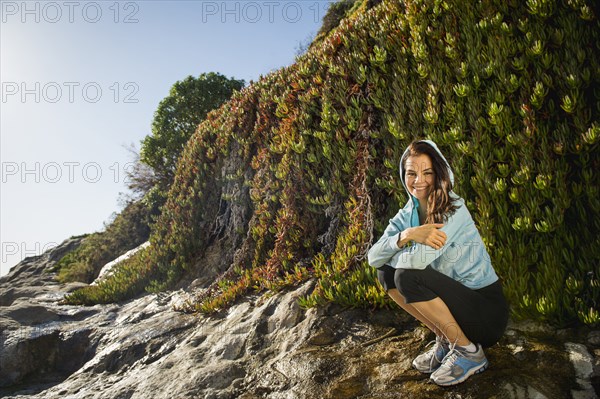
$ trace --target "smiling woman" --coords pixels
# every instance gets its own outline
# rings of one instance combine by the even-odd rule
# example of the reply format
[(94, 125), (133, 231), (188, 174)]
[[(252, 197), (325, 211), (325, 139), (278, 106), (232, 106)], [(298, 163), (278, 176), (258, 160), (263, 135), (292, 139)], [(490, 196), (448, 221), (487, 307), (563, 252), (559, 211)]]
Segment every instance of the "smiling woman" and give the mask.
[(431, 373), (431, 381), (443, 386), (461, 383), (470, 376), (486, 369), (488, 364), (482, 348), (493, 345), (502, 335), (508, 319), (508, 307), (499, 281), (479, 233), (463, 200), (452, 191), (454, 176), (446, 160), (433, 142), (426, 140), (411, 143), (401, 158), (400, 175), (405, 188), (409, 195), (409, 201), (390, 222), (383, 235), (368, 252), (369, 265), (378, 268), (378, 280), (390, 297), (402, 308), (425, 325), (436, 334), (435, 346), (413, 360), (413, 367), (424, 373)]

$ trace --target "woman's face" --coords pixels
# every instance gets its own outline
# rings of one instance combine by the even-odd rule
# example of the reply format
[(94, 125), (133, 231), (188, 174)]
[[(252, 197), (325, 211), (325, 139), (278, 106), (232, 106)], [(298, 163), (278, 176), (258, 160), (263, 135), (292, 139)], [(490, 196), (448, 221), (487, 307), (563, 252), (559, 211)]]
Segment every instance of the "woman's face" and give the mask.
[(426, 203), (429, 195), (434, 186), (434, 172), (431, 160), (429, 156), (423, 153), (422, 155), (410, 156), (406, 159), (405, 166), (405, 183), (410, 193), (418, 199), (420, 203)]

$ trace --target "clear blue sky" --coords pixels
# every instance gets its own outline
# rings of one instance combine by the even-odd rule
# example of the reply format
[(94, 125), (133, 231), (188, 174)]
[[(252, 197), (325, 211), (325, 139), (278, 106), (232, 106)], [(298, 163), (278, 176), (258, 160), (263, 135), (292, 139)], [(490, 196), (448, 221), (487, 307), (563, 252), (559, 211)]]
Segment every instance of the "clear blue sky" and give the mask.
[(120, 210), (118, 203), (119, 192), (127, 192), (124, 172), (133, 158), (124, 147), (133, 143), (139, 149), (139, 141), (149, 133), (154, 111), (173, 83), (186, 77), (212, 71), (248, 82), (279, 68), (293, 63), (299, 43), (316, 34), (330, 1), (79, 1), (2, 1), (0, 33), (0, 79), (2, 86), (0, 109), (0, 153), (2, 170), (0, 192), (1, 276), (25, 257), (38, 254), (72, 236), (101, 230), (112, 213)]

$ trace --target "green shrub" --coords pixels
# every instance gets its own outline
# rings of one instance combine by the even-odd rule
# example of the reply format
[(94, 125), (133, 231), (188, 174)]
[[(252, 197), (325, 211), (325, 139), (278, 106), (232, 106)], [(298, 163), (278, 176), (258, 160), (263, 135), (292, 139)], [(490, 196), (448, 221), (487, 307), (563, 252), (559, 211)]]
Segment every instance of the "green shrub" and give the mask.
[(323, 17), (321, 26), (315, 37), (316, 40), (326, 37), (331, 31), (339, 26), (341, 20), (352, 14), (354, 10), (364, 3), (364, 1), (358, 0), (338, 0), (340, 1), (333, 2), (329, 4), (327, 11)]
[(101, 303), (107, 303), (116, 302), (128, 299), (140, 293), (151, 279), (152, 271), (147, 260), (147, 248), (143, 248), (132, 256), (114, 266), (110, 277), (99, 281), (97, 285), (91, 285), (75, 291), (69, 294), (65, 297), (64, 302), (70, 304), (76, 304), (91, 305)]
[[(156, 288), (166, 288), (191, 269), (212, 238), (205, 228), (216, 220), (212, 197), (233, 181), (249, 188), (253, 211), (235, 268), (189, 308), (209, 312), (219, 310), (249, 290), (278, 290), (314, 277), (317, 289), (301, 301), (306, 307), (332, 300), (350, 306), (386, 306), (388, 302), (363, 258), (369, 246), (407, 198), (398, 176), (398, 161), (407, 144), (415, 138), (432, 138), (448, 158), (456, 173), (456, 191), (464, 197), (476, 221), (511, 304), (513, 316), (539, 319), (562, 325), (578, 322), (596, 326), (600, 321), (600, 279), (597, 266), (600, 260), (600, 199), (598, 185), (600, 125), (600, 29), (596, 7), (592, 1), (561, 2), (552, 0), (463, 2), (447, 0), (387, 1), (352, 15), (292, 65), (267, 76), (244, 89), (201, 124), (184, 151), (162, 215), (156, 225), (147, 254)], [(240, 161), (240, 171), (223, 177), (222, 167), (231, 156)], [(235, 194), (222, 196), (224, 202), (236, 201)]]
[(148, 209), (141, 201), (128, 203), (122, 211), (110, 222), (106, 223), (103, 231), (88, 235), (77, 249), (68, 253), (59, 260), (53, 269), (57, 274), (57, 279), (61, 282), (79, 281), (89, 283), (95, 279), (103, 266), (129, 250), (138, 246), (148, 240), (152, 215)]
[(161, 188), (172, 184), (178, 158), (190, 137), (194, 132), (199, 123), (203, 121), (208, 113), (228, 100), (234, 92), (239, 90), (245, 85), (244, 81), (226, 77), (218, 73), (201, 73), (198, 77), (188, 76), (184, 79), (173, 84), (167, 97), (162, 100), (154, 114), (152, 125), (152, 133), (144, 138), (141, 143), (140, 160), (151, 168), (156, 180), (156, 186)]

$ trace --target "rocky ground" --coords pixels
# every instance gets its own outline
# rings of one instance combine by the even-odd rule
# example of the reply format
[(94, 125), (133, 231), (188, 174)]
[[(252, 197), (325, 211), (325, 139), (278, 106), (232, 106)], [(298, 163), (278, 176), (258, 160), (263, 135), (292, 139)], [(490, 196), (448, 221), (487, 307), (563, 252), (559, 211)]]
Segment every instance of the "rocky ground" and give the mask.
[(59, 300), (78, 285), (59, 285), (47, 270), (70, 248), (78, 244), (77, 240), (69, 240), (39, 257), (25, 259), (0, 281), (0, 396), (13, 398), (331, 398), (597, 398), (600, 391), (600, 331), (582, 330), (554, 330), (546, 326), (525, 322), (511, 323), (501, 342), (487, 351), (490, 369), (455, 387), (442, 388), (430, 383), (427, 377), (412, 369), (411, 362), (433, 336), (399, 310), (372, 311), (360, 309), (346, 309), (332, 305), (318, 309), (302, 310), (297, 304), (297, 298), (312, 290), (312, 282), (270, 297), (255, 296), (214, 317), (184, 314), (173, 309), (189, 295), (183, 291), (149, 295), (120, 304), (79, 307), (60, 305)]

